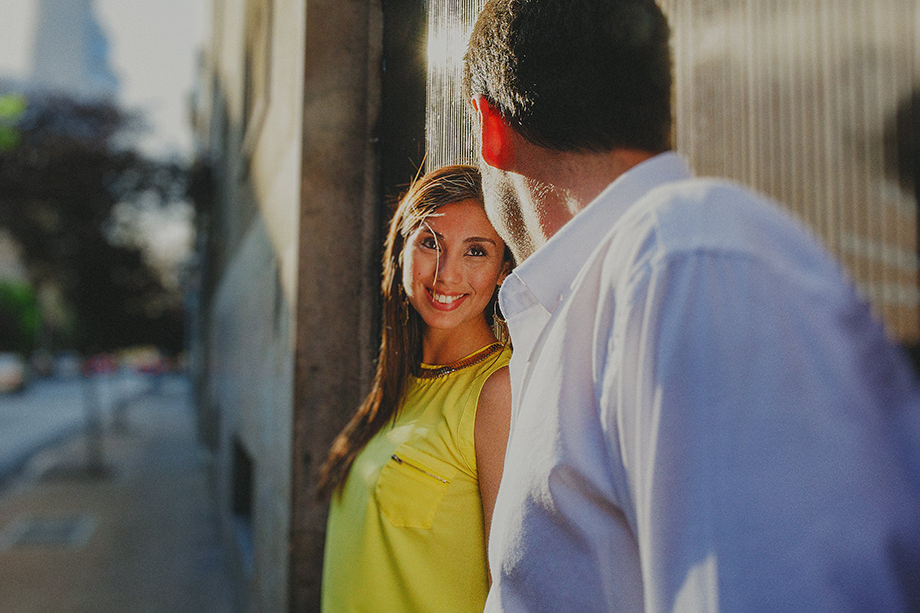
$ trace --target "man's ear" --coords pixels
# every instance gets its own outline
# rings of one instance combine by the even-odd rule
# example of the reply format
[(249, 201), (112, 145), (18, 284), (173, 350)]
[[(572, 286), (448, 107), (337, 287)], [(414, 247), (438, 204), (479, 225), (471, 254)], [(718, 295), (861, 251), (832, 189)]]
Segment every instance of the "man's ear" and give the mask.
[(484, 161), (491, 166), (501, 170), (511, 170), (512, 162), (514, 158), (513, 134), (513, 128), (505, 121), (500, 112), (487, 101), (484, 96), (478, 95), (473, 97), (472, 103), (477, 113), (480, 134), (481, 154)]
[(504, 281), (511, 272), (513, 267), (512, 262), (504, 261), (496, 283), (497, 286), (501, 286)]

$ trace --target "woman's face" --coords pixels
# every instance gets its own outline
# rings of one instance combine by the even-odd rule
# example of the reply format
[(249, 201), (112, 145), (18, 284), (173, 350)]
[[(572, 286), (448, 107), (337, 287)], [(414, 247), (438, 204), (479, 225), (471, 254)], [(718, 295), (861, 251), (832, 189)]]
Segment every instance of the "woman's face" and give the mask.
[(485, 325), (484, 311), (497, 287), (507, 274), (507, 266), (503, 260), (504, 244), (490, 223), (481, 204), (473, 199), (443, 205), (407, 238), (403, 255), (403, 286), (411, 304), (429, 328), (461, 331), (464, 327)]

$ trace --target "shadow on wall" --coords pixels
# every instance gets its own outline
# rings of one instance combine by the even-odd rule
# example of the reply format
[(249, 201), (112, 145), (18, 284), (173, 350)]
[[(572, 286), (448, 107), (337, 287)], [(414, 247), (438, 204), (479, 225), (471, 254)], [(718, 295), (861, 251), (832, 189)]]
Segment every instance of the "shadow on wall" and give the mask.
[[(903, 98), (885, 124), (884, 137), (885, 170), (888, 177), (897, 182), (906, 193), (913, 195), (920, 216), (920, 90), (915, 89), (911, 94)], [(920, 342), (905, 346), (916, 368), (920, 373)], [(920, 225), (918, 225), (918, 240), (916, 244), (920, 245)], [(918, 283), (920, 283), (920, 267), (918, 267)]]
[(885, 142), (886, 171), (889, 177), (896, 180), (903, 189), (913, 195), (920, 210), (920, 152), (917, 147), (920, 143), (920, 120), (917, 109), (920, 109), (920, 90), (914, 90), (911, 94), (903, 99), (898, 105), (894, 113), (886, 123), (884, 136)]

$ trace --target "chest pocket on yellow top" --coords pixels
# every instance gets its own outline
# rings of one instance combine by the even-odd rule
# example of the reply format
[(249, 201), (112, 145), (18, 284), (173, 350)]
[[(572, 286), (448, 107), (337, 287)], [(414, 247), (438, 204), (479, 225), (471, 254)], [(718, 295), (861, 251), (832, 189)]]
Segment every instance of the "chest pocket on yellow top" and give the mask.
[(375, 488), (375, 496), (381, 512), (393, 526), (402, 527), (430, 529), (438, 507), (445, 494), (456, 471), (455, 467), (435, 457), (406, 445), (402, 445), (396, 449), (380, 472)]

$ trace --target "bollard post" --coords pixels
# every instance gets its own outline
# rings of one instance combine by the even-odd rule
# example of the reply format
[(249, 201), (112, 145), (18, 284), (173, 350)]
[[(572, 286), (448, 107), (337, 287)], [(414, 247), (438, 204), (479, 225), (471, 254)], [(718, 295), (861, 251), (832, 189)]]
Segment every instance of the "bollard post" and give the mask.
[(86, 419), (85, 423), (86, 439), (86, 472), (91, 475), (97, 475), (105, 472), (102, 420), (99, 395), (95, 380), (90, 363), (83, 368), (84, 388), (84, 404)]

